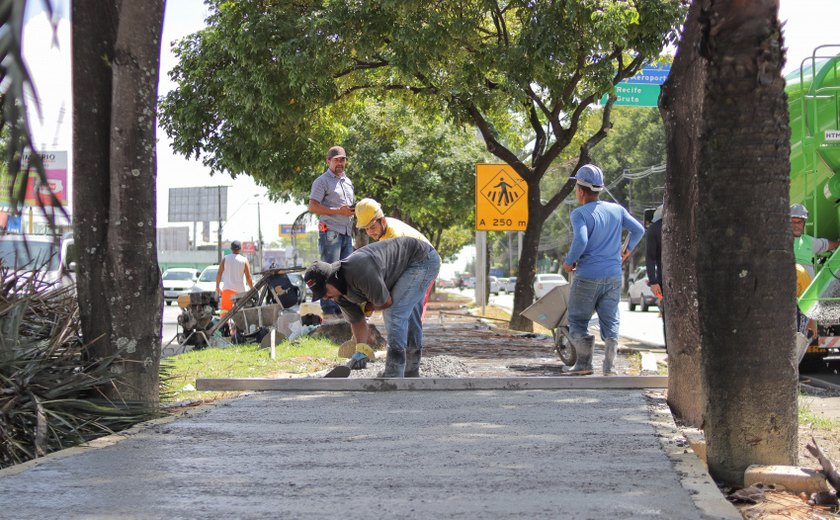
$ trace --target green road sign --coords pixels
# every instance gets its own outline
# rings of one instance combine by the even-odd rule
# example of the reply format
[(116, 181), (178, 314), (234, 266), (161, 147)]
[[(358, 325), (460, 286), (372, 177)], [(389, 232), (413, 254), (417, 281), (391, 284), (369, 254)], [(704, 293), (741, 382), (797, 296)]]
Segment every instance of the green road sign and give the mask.
[[(660, 85), (654, 84), (633, 84), (621, 82), (615, 86), (617, 98), (614, 106), (625, 106), (654, 107), (658, 106), (658, 100), (660, 92)], [(608, 99), (608, 95), (604, 95), (600, 101), (600, 105), (605, 105)]]

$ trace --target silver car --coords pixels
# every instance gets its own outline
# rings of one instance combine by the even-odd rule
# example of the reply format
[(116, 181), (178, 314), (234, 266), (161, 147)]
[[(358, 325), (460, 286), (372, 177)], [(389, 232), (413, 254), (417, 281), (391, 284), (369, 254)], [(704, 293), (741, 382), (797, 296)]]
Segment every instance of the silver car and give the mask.
[(180, 295), (188, 293), (192, 287), (198, 280), (200, 272), (196, 269), (190, 268), (170, 268), (165, 271), (162, 276), (162, 281), (165, 303), (170, 306)]
[(628, 295), (629, 310), (634, 312), (639, 305), (641, 312), (647, 312), (650, 306), (658, 306), (658, 300), (653, 294), (649, 286), (645, 267), (640, 267), (629, 280)]

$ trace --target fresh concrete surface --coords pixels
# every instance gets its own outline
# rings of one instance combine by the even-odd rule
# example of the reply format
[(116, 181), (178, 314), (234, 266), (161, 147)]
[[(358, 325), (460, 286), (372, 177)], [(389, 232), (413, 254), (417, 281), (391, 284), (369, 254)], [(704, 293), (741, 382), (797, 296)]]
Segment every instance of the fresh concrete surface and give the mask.
[[(77, 450), (0, 472), (0, 515), (21, 519), (121, 518), (125, 519), (176, 518), (483, 518), (564, 519), (587, 518), (739, 518), (703, 472), (687, 473), (682, 464), (699, 464), (690, 452), (678, 449), (685, 461), (677, 463), (673, 458), (678, 434), (668, 413), (655, 414), (656, 405), (639, 390), (525, 390), (517, 391), (257, 393), (226, 401), (178, 419), (145, 427), (99, 449)], [(680, 479), (687, 476), (695, 482), (685, 488)]]

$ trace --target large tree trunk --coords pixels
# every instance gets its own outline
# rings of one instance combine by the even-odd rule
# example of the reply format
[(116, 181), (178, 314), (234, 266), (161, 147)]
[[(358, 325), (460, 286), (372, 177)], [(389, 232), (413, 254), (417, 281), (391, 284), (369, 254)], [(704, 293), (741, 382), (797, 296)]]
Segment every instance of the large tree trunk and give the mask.
[[(681, 52), (689, 45), (696, 50), (707, 75), (701, 84), (703, 100), (696, 124), (672, 129), (694, 133), (699, 124), (694, 223), (698, 245), (696, 253), (697, 305), (702, 344), (701, 381), (706, 397), (704, 423), (710, 473), (717, 479), (731, 485), (742, 485), (744, 469), (751, 464), (795, 464), (797, 459), (796, 364), (794, 357), (794, 275), (789, 220), (789, 127), (781, 68), (783, 60), (777, 0), (742, 2), (695, 0), (685, 31), (698, 36), (697, 46), (685, 39), (680, 46)], [(666, 263), (665, 274), (671, 277), (671, 294), (681, 289), (684, 279)], [(670, 199), (668, 209), (679, 203)]]
[(540, 237), (546, 217), (543, 214), (540, 199), (540, 190), (534, 186), (529, 186), (528, 200), (529, 208), (529, 221), (523, 237), (522, 253), (519, 260), (510, 328), (514, 330), (527, 331), (533, 331), (533, 322), (520, 314), (534, 301), (534, 290), (533, 285)]
[(155, 195), (156, 159), (155, 114), (164, 1), (123, 2), (113, 1), (72, 2), (74, 137), (74, 232), (80, 250), (77, 280), (83, 333), (86, 340), (93, 343), (92, 355), (101, 357), (119, 353), (120, 361), (113, 366), (120, 375), (120, 385), (112, 390), (111, 397), (156, 408), (159, 398), (159, 370), (162, 293), (156, 250), (156, 208)]
[(699, 173), (700, 124), (703, 114), (703, 86), (706, 80), (706, 62), (697, 55), (697, 43), (700, 37), (699, 17), (699, 5), (696, 1), (691, 7), (679, 47), (668, 79), (662, 87), (660, 110), (666, 130), (667, 148), (667, 169), (662, 240), (663, 282), (666, 301), (666, 329), (669, 379), (667, 400), (672, 412), (685, 423), (697, 427), (702, 427), (705, 393), (700, 381), (701, 347), (695, 269), (699, 243), (696, 239), (697, 178)]

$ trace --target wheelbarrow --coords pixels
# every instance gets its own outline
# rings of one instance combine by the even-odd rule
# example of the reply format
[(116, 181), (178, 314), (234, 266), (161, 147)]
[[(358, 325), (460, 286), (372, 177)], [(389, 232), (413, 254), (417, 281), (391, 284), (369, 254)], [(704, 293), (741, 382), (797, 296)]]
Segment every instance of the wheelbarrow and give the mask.
[(569, 332), (567, 312), (570, 288), (570, 284), (563, 284), (552, 289), (529, 307), (522, 311), (521, 315), (547, 328), (552, 330), (554, 349), (561, 361), (568, 366), (573, 366), (576, 361), (576, 352), (571, 340)]

